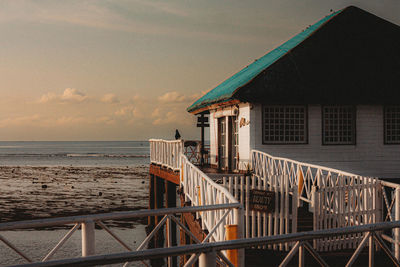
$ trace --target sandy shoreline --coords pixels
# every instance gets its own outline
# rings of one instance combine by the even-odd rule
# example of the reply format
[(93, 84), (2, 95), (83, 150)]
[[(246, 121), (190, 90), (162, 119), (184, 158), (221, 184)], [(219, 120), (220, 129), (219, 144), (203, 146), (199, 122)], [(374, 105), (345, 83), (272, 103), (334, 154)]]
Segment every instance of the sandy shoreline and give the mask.
[(147, 208), (148, 182), (148, 165), (133, 167), (85, 167), (63, 166), (39, 167), (21, 166), (0, 166), (0, 222), (23, 220), (60, 216), (64, 216), (140, 209)]

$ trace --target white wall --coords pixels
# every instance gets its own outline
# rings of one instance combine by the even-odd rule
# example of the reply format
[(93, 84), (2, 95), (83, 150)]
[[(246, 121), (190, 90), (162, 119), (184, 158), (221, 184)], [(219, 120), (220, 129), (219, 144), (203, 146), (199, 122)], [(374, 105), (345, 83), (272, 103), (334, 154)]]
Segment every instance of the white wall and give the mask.
[(210, 164), (216, 165), (217, 163), (216, 158), (217, 152), (218, 132), (217, 133), (218, 125), (218, 120), (215, 115), (215, 111), (211, 109), (209, 117), (209, 121), (210, 127), (209, 126), (210, 134), (209, 138), (210, 142), (210, 154), (209, 152), (210, 160)]
[[(239, 169), (242, 170), (246, 170), (247, 168), (247, 164), (251, 163), (250, 162), (251, 142), (250, 134), (251, 132), (251, 128), (250, 109), (250, 105), (246, 103), (241, 103), (239, 106), (238, 121), (239, 119)], [(240, 122), (242, 120), (243, 124), (244, 125), (240, 126)]]
[[(242, 103), (239, 105), (238, 114), (237, 114), (239, 121), (244, 118), (244, 125), (241, 127), (239, 127), (239, 169), (246, 171), (247, 165), (250, 161), (250, 128), (251, 122), (249, 125), (250, 119), (250, 105)], [(225, 116), (230, 116), (234, 114), (233, 109), (236, 109), (235, 106), (230, 106), (223, 109), (215, 110), (210, 110), (210, 114), (209, 118), (210, 124), (209, 132), (210, 136), (210, 163), (216, 165), (217, 163), (216, 158), (217, 152), (218, 132), (218, 117)]]
[(384, 145), (383, 112), (383, 107), (375, 105), (371, 106), (363, 105), (357, 106), (356, 127), (356, 145), (322, 145), (321, 112), (321, 105), (308, 105), (308, 144), (290, 145), (262, 145), (262, 105), (254, 105), (250, 112), (251, 118), (251, 133), (250, 137), (254, 142), (250, 141), (252, 148), (263, 151), (274, 156), (286, 157), (300, 161), (312, 163), (351, 172), (357, 174), (385, 178), (400, 178), (400, 145)]

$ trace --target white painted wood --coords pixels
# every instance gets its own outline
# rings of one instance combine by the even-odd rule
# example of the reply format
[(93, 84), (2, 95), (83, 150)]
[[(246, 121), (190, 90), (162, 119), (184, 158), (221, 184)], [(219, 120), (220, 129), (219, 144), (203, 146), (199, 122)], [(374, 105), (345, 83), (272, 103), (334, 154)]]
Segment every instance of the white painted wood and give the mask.
[(378, 105), (358, 105), (356, 116), (356, 145), (322, 145), (321, 105), (308, 105), (308, 144), (284, 145), (266, 145), (262, 144), (262, 105), (256, 104), (252, 104), (253, 108), (250, 111), (251, 130), (250, 137), (250, 149), (254, 149), (283, 157), (301, 161), (325, 166), (370, 177), (391, 178), (400, 178), (400, 152), (399, 145), (384, 145), (383, 112), (383, 107)]
[(181, 155), (183, 152), (183, 140), (171, 140), (151, 139), (149, 140), (150, 146), (150, 159), (151, 163), (157, 164), (170, 169), (176, 171), (180, 170), (181, 166)]

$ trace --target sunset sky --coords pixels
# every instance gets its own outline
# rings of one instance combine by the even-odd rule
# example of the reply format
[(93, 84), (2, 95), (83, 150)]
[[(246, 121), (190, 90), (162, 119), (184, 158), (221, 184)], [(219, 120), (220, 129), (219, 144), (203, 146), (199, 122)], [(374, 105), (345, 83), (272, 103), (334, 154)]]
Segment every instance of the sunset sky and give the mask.
[(0, 0), (0, 140), (146, 140), (151, 137), (173, 138), (177, 127), (185, 139), (198, 138), (199, 130), (195, 126), (195, 118), (186, 112), (186, 107), (203, 94), (236, 72), (328, 14), (350, 5), (355, 5), (397, 24), (400, 24), (400, 0), (333, 1), (315, 0), (266, 0), (254, 1), (232, 0), (162, 0), (68, 1)]

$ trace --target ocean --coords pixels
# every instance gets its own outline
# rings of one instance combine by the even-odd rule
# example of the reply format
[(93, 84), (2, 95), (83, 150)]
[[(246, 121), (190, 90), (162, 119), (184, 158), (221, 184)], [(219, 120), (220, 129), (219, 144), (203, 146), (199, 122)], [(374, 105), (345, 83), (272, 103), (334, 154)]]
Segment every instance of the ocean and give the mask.
[(0, 165), (5, 166), (135, 166), (149, 164), (149, 141), (0, 141)]
[[(148, 200), (148, 170), (150, 149), (148, 141), (14, 141), (0, 141), (0, 222), (72, 215), (142, 209), (146, 208)], [(48, 229), (44, 230), (31, 229), (27, 230), (0, 231), (2, 235), (34, 259), (39, 260), (43, 258), (66, 233), (68, 229)], [(121, 224), (116, 222), (108, 226), (133, 248), (137, 247), (145, 237), (145, 226), (139, 221), (132, 221), (128, 227), (125, 221)], [(96, 254), (122, 252), (127, 251), (103, 230), (96, 229)], [(80, 230), (79, 229), (52, 259), (58, 259), (80, 256), (81, 244)], [(0, 242), (0, 266), (26, 263), (22, 258)], [(129, 266), (143, 266), (139, 263), (133, 263)]]

